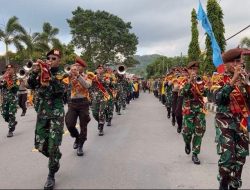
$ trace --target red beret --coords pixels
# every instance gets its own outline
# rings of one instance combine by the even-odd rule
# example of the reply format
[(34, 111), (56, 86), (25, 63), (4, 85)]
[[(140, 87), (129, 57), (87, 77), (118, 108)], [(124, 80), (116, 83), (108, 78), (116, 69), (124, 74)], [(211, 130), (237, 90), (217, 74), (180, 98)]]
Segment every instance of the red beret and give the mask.
[(52, 49), (52, 50), (48, 52), (46, 56), (48, 57), (50, 55), (54, 55), (59, 57), (60, 59), (61, 57), (61, 51), (57, 49)]
[(80, 64), (82, 67), (87, 67), (87, 65), (85, 61), (79, 57), (76, 57), (75, 62), (76, 63)]
[(233, 48), (235, 49), (231, 49), (223, 53), (222, 56), (223, 62), (226, 63), (232, 61), (236, 60), (234, 59), (240, 59), (241, 57), (241, 53), (246, 49), (242, 48)]

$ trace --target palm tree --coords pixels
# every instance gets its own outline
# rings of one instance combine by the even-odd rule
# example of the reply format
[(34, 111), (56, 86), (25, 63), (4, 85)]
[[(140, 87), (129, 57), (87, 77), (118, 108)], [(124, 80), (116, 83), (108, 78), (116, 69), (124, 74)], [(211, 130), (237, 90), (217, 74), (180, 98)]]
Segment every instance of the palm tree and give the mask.
[(4, 30), (0, 29), (0, 41), (3, 41), (5, 45), (6, 53), (5, 57), (6, 63), (6, 65), (9, 64), (9, 60), (8, 55), (9, 48), (8, 48), (10, 44), (14, 44), (14, 46), (18, 49), (16, 50), (21, 50), (23, 49), (22, 40), (22, 36), (26, 34), (26, 32), (25, 30), (18, 21), (18, 17), (14, 16), (10, 18), (7, 23)]
[(59, 29), (57, 28), (53, 28), (50, 23), (46, 22), (43, 25), (43, 30), (41, 34), (40, 33), (38, 41), (42, 44), (44, 44), (44, 49), (45, 51), (49, 51), (52, 48), (57, 48), (61, 50), (62, 50), (63, 46), (61, 42), (56, 37), (56, 36), (59, 32)]

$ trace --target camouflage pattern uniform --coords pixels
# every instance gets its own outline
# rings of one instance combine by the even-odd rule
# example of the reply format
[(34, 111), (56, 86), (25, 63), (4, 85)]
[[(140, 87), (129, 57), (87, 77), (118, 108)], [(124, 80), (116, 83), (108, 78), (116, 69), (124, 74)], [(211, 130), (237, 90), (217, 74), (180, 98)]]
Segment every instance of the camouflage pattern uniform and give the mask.
[[(183, 116), (183, 132), (182, 132), (184, 140), (186, 144), (190, 144), (192, 140), (192, 150), (193, 154), (199, 154), (203, 135), (204, 135), (206, 128), (206, 123), (204, 109), (204, 104), (202, 101), (202, 97), (196, 98), (191, 90), (192, 86), (189, 82), (183, 88), (180, 95), (184, 97), (182, 110)], [(202, 96), (206, 96), (206, 91), (202, 94)], [(197, 94), (197, 96), (201, 96), (199, 95)], [(192, 138), (193, 135), (193, 140)]]
[(114, 105), (114, 97), (112, 91), (113, 93), (114, 87), (112, 83), (108, 84), (109, 83), (105, 82), (104, 86), (109, 94), (110, 95), (110, 99), (107, 102), (106, 108), (105, 110), (106, 122), (110, 122), (111, 121), (113, 117)]
[[(93, 80), (92, 85), (89, 90), (91, 99), (92, 101), (92, 107), (91, 105), (92, 113), (94, 118), (98, 123), (98, 128), (101, 133), (102, 133), (105, 122), (105, 110), (107, 105), (107, 101), (104, 96), (103, 92), (99, 89), (96, 83)], [(103, 83), (104, 85), (103, 78), (103, 77), (99, 77), (98, 79), (102, 85)]]
[(15, 115), (17, 111), (17, 102), (18, 104), (17, 96), (17, 92), (19, 88), (17, 82), (17, 80), (15, 76), (13, 76), (12, 79), (14, 81), (13, 84), (14, 85), (8, 86), (6, 80), (2, 86), (1, 84), (3, 100), (2, 105), (2, 115), (5, 121), (8, 122), (9, 131), (13, 132), (15, 129), (16, 124), (17, 124)]
[(124, 89), (124, 79), (123, 77), (118, 75), (117, 79), (117, 83), (116, 85), (117, 89), (116, 104), (116, 110), (119, 115), (120, 113), (121, 107), (125, 105), (124, 104), (126, 105), (126, 99)]
[(28, 82), (30, 88), (36, 90), (37, 96), (37, 120), (35, 132), (35, 148), (44, 155), (49, 158), (49, 162), (48, 166), (50, 170), (54, 173), (58, 171), (60, 166), (59, 161), (62, 155), (59, 149), (62, 141), (64, 122), (64, 106), (63, 101), (64, 85), (62, 81), (63, 77), (65, 73), (57, 68), (51, 69), (52, 78), (48, 86), (44, 86), (40, 85), (38, 73), (32, 72), (29, 77)]
[[(242, 116), (240, 113), (232, 113), (231, 108), (232, 104), (230, 94), (234, 91), (234, 87), (230, 86), (229, 84), (225, 83), (216, 93), (216, 104), (218, 105), (217, 112), (215, 118), (216, 139), (215, 140), (217, 144), (217, 152), (220, 157), (219, 162), (218, 160), (219, 173), (217, 178), (219, 182), (224, 184), (229, 185), (235, 188), (240, 188), (242, 184), (241, 176), (243, 167), (244, 163), (245, 165), (246, 158), (249, 154), (249, 138), (248, 133), (242, 130), (240, 123)], [(248, 100), (248, 109), (249, 107), (249, 102), (250, 98), (243, 86), (239, 88), (243, 95), (245, 100)]]
[(172, 103), (172, 92), (173, 86), (171, 84), (170, 85), (168, 81), (166, 81), (165, 86), (165, 98), (166, 102), (165, 100), (165, 105), (167, 109), (168, 114), (168, 118), (170, 118)]

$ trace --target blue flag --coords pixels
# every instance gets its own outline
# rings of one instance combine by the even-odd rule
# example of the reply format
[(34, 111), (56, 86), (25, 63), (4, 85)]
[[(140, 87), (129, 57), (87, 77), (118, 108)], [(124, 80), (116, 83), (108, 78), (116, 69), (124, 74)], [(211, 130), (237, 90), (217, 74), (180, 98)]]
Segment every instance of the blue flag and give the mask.
[(213, 62), (216, 68), (217, 67), (223, 63), (222, 57), (221, 54), (221, 50), (216, 40), (213, 32), (212, 29), (210, 22), (206, 14), (203, 9), (200, 0), (199, 2), (199, 6), (198, 10), (197, 19), (201, 21), (202, 23), (202, 27), (203, 27), (210, 38), (211, 44), (212, 44), (213, 56)]

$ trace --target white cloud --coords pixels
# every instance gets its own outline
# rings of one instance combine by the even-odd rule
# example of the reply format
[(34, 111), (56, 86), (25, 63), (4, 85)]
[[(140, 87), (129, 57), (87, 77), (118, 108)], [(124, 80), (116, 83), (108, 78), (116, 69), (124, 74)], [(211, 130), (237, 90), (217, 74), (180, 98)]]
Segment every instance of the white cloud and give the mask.
[[(0, 15), (0, 24), (6, 23), (9, 17), (15, 15), (20, 19), (20, 23), (33, 32), (40, 31), (42, 26), (43, 22), (49, 22), (55, 27), (60, 28), (59, 39), (67, 44), (71, 40), (70, 29), (65, 19), (73, 17), (71, 13), (78, 5), (85, 9), (100, 10), (104, 10), (120, 17), (127, 22), (131, 22), (133, 27), (132, 31), (139, 37), (138, 54), (145, 54), (158, 53), (170, 56), (180, 55), (180, 53), (186, 54), (191, 37), (191, 12), (193, 8), (198, 8), (198, 0), (114, 0), (53, 0), (55, 1), (47, 0), (40, 1), (28, 0), (17, 1), (11, 0), (1, 0)], [(218, 0), (222, 8), (224, 14), (225, 34), (226, 38), (234, 34), (249, 24), (250, 12), (249, 13), (250, 1), (242, 0)], [(237, 46), (242, 38), (246, 36), (250, 37), (250, 28), (227, 42), (227, 49)], [(199, 24), (200, 37), (199, 35), (201, 49), (204, 49), (205, 43), (204, 31)], [(0, 53), (4, 52), (4, 45), (0, 41)], [(206, 4), (207, 0), (201, 0), (204, 9), (206, 9)]]

